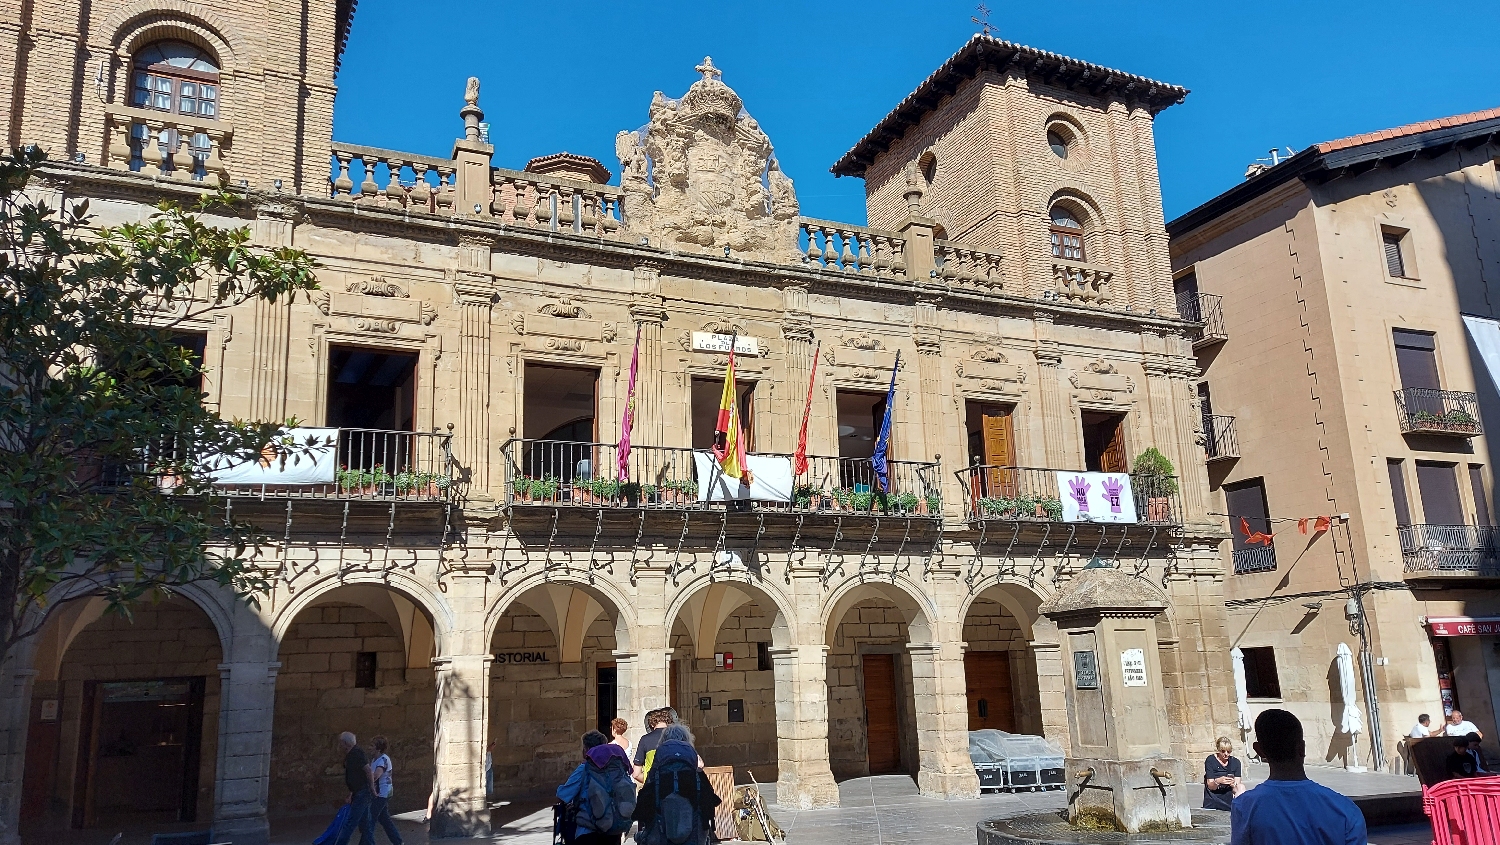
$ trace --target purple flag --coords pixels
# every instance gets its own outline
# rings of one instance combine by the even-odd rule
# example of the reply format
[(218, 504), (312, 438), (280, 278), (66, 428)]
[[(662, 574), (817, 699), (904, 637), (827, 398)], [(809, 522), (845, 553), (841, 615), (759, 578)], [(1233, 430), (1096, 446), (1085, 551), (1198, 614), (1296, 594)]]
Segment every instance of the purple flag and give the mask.
[(621, 424), (621, 434), (617, 449), (617, 480), (626, 481), (628, 477), (628, 462), (631, 446), (631, 436), (635, 415), (636, 400), (635, 396), (637, 380), (640, 328), (638, 324), (631, 360), (626, 401)]

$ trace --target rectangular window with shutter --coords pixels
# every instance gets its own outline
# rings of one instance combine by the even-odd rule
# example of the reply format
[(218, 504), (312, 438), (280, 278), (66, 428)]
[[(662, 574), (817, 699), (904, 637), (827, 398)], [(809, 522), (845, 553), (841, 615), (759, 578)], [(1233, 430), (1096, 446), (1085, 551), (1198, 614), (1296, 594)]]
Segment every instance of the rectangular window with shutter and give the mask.
[(1268, 698), (1277, 699), (1281, 698), (1279, 680), (1273, 647), (1242, 647), (1247, 698)]
[(1402, 278), (1406, 277), (1405, 265), (1402, 253), (1402, 235), (1385, 231), (1382, 235), (1384, 255), (1389, 276), (1396, 278)]
[(1397, 526), (1406, 526), (1411, 524), (1410, 508), (1404, 475), (1404, 462), (1399, 459), (1387, 459), (1388, 468), (1389, 481), (1391, 488)]

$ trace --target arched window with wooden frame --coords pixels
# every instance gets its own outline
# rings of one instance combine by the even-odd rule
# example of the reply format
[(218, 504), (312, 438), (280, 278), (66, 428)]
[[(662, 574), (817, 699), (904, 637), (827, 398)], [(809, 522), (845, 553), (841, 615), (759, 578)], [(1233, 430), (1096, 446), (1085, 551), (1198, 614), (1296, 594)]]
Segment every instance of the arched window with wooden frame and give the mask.
[(1050, 240), (1051, 254), (1056, 258), (1071, 261), (1085, 261), (1084, 238), (1084, 226), (1075, 214), (1061, 205), (1053, 205), (1050, 211)]
[(219, 113), (219, 68), (217, 60), (206, 51), (186, 42), (177, 40), (164, 40), (151, 43), (138, 50), (133, 58), (131, 105), (140, 108), (213, 120), (217, 120)]

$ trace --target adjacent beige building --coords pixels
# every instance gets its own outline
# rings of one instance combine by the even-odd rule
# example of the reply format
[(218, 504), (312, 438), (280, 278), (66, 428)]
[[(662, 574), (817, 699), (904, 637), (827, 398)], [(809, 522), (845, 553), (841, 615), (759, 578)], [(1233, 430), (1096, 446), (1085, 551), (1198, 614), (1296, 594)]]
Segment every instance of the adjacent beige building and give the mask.
[[(9, 144), (39, 143), (54, 155), (43, 186), (61, 200), (88, 197), (101, 225), (141, 219), (160, 198), (192, 199), (217, 182), (247, 197), (236, 218), (261, 245), (305, 248), (319, 260), (321, 290), (293, 302), (226, 308), (181, 327), (205, 363), (204, 394), (223, 414), (337, 428), (340, 469), (334, 484), (225, 487), (232, 513), (261, 523), (272, 541), (258, 559), (275, 588), (254, 610), (214, 590), (192, 589), (125, 624), (75, 596), (7, 672), (0, 809), (5, 842), (59, 828), (194, 820), (241, 844), (265, 840), (272, 818), (341, 801), (335, 732), (389, 736), (398, 764), (396, 810), (435, 805), (434, 836), (485, 832), (483, 753), (492, 741), (496, 791), (550, 790), (576, 763), (580, 733), (623, 715), (638, 735), (645, 711), (670, 704), (693, 727), (705, 759), (776, 784), (780, 803), (807, 808), (837, 803), (836, 779), (889, 771), (912, 775), (926, 795), (975, 797), (965, 731), (988, 726), (1066, 738), (1072, 729), (1056, 626), (1036, 611), (1084, 565), (1097, 558), (1160, 585), (1171, 601), (1153, 634), (1176, 755), (1203, 755), (1233, 718), (1217, 519), (1198, 443), (1192, 325), (1176, 312), (1154, 155), (1153, 116), (1187, 94), (1181, 88), (977, 35), (834, 167), (868, 182), (871, 227), (805, 218), (769, 139), (709, 59), (689, 89), (641, 99), (644, 128), (617, 136), (618, 164), (561, 153), (512, 169), (485, 143), (483, 109), (506, 96), (471, 79), (451, 155), (427, 156), (332, 141), (333, 74), (353, 3), (260, 6), (144, 0), (6, 7), (0, 71), (9, 80)], [(709, 446), (730, 336), (738, 338), (741, 406), (753, 452), (777, 467), (794, 448), (811, 377), (810, 469), (786, 501), (700, 502), (715, 476), (692, 450)], [(1063, 523), (1056, 471), (1122, 471), (1153, 445), (1177, 467), (1175, 479), (1135, 479), (1132, 521)], [(888, 502), (879, 505), (870, 455), (899, 352)], [(636, 420), (623, 470), (617, 448), (637, 341)], [(148, 777), (181, 786), (149, 797), (128, 790)]]
[[(1496, 393), (1500, 363), (1479, 354), (1500, 315), (1500, 207), (1496, 171), (1500, 111), (1490, 110), (1317, 144), (1269, 168), (1253, 166), (1245, 182), (1169, 223), (1175, 280), (1184, 311), (1198, 310), (1206, 328), (1196, 347), (1204, 375), (1199, 391), (1214, 511), (1229, 514), (1235, 533), (1226, 561), (1229, 640), (1245, 654), (1249, 715), (1270, 704), (1296, 711), (1309, 729), (1309, 754), (1329, 764), (1403, 768), (1404, 740), (1422, 712), (1430, 714), (1435, 728), (1455, 705), (1483, 731), (1489, 755), (1500, 752), (1500, 641), (1494, 621), (1500, 614), (1494, 508)], [(1335, 662), (1339, 642), (1352, 648), (1358, 684), (1351, 697), (1367, 724), (1355, 747), (1341, 727), (1344, 703)], [(1297, 517), (1333, 516), (1328, 532), (1299, 532)], [(1238, 526), (1243, 515), (1252, 532), (1274, 532), (1270, 545), (1250, 541)]]

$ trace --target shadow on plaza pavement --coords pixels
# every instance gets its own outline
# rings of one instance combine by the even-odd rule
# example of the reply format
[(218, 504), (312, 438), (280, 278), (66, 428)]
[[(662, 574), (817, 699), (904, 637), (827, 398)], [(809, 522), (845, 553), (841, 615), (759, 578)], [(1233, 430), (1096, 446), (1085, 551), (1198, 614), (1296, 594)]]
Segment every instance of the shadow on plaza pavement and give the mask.
[[(1064, 809), (1065, 796), (1062, 791), (987, 794), (977, 801), (948, 801), (920, 796), (913, 779), (902, 774), (851, 779), (840, 784), (841, 807), (801, 811), (772, 804), (771, 813), (787, 832), (790, 845), (966, 845), (975, 841), (975, 826), (983, 820)], [(540, 793), (529, 797), (494, 803), (491, 809), (492, 834), (483, 841), (519, 845), (552, 845), (552, 798)], [(1415, 778), (1379, 773), (1351, 773), (1332, 768), (1309, 767), (1309, 775), (1315, 780), (1353, 798), (1421, 792)], [(271, 845), (308, 845), (330, 822), (331, 813), (272, 817)], [(1370, 842), (1376, 845), (1427, 845), (1431, 840), (1431, 827), (1424, 823), (1370, 828)], [(107, 845), (117, 830), (95, 829), (79, 831), (57, 831), (23, 838), (23, 845)], [(429, 836), (420, 811), (394, 816), (405, 845), (429, 845)], [(202, 825), (158, 825), (150, 831), (126, 831), (119, 845), (150, 845), (150, 832), (201, 829)], [(1265, 777), (1265, 767), (1254, 763), (1245, 766), (1247, 782), (1253, 785)], [(763, 785), (766, 798), (774, 803), (775, 785)], [(383, 831), (375, 831), (381, 845), (387, 845)]]

